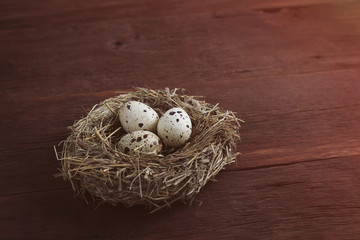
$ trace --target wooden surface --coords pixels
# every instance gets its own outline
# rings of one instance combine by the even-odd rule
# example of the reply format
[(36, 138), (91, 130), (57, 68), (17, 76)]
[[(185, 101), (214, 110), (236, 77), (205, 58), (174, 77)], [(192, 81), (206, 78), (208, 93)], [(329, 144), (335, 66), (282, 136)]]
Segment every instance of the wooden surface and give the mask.
[[(289, 239), (360, 239), (360, 1), (306, 0), (240, 0), (178, 1), (122, 0), (56, 1), (1, 0), (0, 5), (0, 104), (1, 109), (0, 130), (0, 239)], [(85, 114), (83, 108), (87, 109), (102, 100), (116, 95), (115, 91), (127, 91), (136, 86), (147, 86), (152, 88), (179, 87), (186, 88), (191, 95), (204, 95), (206, 101), (237, 112), (237, 116), (247, 121), (241, 128), (242, 141), (237, 149), (242, 153), (235, 163), (217, 176), (218, 181), (209, 183), (197, 197), (192, 207), (176, 203), (172, 208), (150, 215), (141, 207), (132, 208), (101, 206), (94, 211), (95, 204), (87, 205), (74, 197), (70, 184), (53, 176), (59, 166), (52, 148), (69, 134), (66, 127)]]

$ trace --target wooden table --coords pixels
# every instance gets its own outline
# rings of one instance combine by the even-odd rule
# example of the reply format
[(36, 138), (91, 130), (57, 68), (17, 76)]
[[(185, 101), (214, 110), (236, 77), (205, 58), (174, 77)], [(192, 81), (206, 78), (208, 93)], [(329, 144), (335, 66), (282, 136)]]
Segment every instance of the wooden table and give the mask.
[[(1, 91), (0, 158), (0, 239), (305, 239), (360, 239), (360, 1), (304, 0), (215, 0), (203, 1), (95, 0), (47, 1), (1, 0), (0, 5), (0, 87)], [(54, 176), (60, 166), (52, 148), (69, 134), (66, 127), (85, 114), (85, 110), (104, 99), (115, 96), (117, 91), (129, 91), (135, 86), (146, 86), (157, 89), (181, 87), (188, 90), (188, 94), (205, 96), (206, 101), (236, 112), (238, 117), (246, 120), (241, 129), (242, 141), (237, 147), (242, 154), (236, 162), (217, 176), (218, 181), (209, 183), (197, 197), (192, 207), (180, 203), (149, 216), (142, 207), (127, 208), (103, 205), (95, 210), (96, 203), (88, 205), (74, 197), (70, 184)]]

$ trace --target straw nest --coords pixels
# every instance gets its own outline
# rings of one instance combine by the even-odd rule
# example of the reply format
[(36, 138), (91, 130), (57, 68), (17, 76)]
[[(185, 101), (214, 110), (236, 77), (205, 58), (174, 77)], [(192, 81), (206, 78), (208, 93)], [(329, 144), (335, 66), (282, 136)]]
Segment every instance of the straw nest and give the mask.
[[(236, 147), (239, 136), (240, 119), (236, 118), (233, 112), (224, 110), (218, 107), (202, 101), (197, 97), (178, 94), (178, 89), (153, 90), (144, 88), (136, 88), (134, 92), (131, 92), (107, 99), (95, 105), (85, 117), (77, 121), (70, 128), (72, 133), (62, 144), (63, 149), (56, 156), (61, 162), (61, 171), (64, 179), (70, 181), (76, 196), (82, 196), (86, 200), (86, 191), (95, 200), (100, 200), (99, 203), (123, 204), (127, 206), (142, 205), (150, 206), (151, 211), (155, 211), (167, 206), (178, 200), (188, 201), (192, 202), (195, 196), (208, 181), (214, 179), (214, 177), (224, 166), (233, 162), (237, 156)], [(121, 127), (117, 110), (126, 102), (131, 100), (142, 102), (152, 107), (160, 116), (169, 109), (173, 107), (181, 107), (187, 112), (191, 119), (193, 126), (191, 138), (183, 147), (176, 149), (164, 148), (159, 156), (143, 159), (122, 153), (117, 148), (117, 142), (125, 133)]]

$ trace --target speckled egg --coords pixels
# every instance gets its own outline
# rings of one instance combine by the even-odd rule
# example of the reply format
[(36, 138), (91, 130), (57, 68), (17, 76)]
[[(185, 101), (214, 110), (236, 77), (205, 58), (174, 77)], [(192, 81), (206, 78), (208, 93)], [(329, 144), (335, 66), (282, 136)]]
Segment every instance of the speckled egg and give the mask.
[(127, 134), (122, 137), (118, 143), (118, 147), (120, 151), (124, 153), (129, 155), (136, 156), (147, 157), (156, 156), (160, 153), (162, 149), (162, 145), (160, 140), (158, 136), (150, 131), (139, 130)]
[(191, 135), (192, 129), (191, 119), (187, 113), (181, 108), (172, 108), (163, 114), (159, 120), (157, 130), (158, 135), (165, 144), (170, 147), (179, 147), (186, 143), (189, 139)]
[(122, 126), (125, 131), (129, 133), (134, 131), (141, 130), (147, 130), (152, 132), (156, 132), (157, 125), (159, 118), (158, 114), (150, 107), (143, 103), (135, 101), (129, 101), (122, 105), (119, 110), (119, 118)]

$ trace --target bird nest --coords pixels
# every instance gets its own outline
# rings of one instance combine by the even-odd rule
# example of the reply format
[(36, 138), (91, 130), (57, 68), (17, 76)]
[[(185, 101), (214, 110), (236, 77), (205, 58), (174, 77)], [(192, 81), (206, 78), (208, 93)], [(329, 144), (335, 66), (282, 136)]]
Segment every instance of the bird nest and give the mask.
[[(71, 132), (70, 136), (62, 142), (63, 149), (57, 155), (57, 159), (61, 161), (61, 171), (64, 179), (70, 181), (76, 196), (81, 196), (86, 200), (86, 191), (95, 200), (100, 200), (99, 203), (110, 203), (114, 205), (121, 203), (127, 206), (146, 205), (153, 211), (169, 206), (174, 202), (180, 200), (192, 202), (195, 196), (208, 181), (213, 179), (216, 174), (228, 164), (234, 162), (237, 155), (236, 148), (237, 142), (240, 138), (239, 129), (241, 120), (236, 118), (233, 112), (225, 110), (201, 100), (197, 97), (177, 93), (177, 89), (154, 90), (142, 88), (136, 88), (134, 92), (131, 92), (107, 99), (95, 105), (87, 115), (70, 126)], [(182, 107), (189, 114), (193, 127), (191, 137), (185, 145), (177, 149), (163, 148), (160, 155), (149, 158), (130, 156), (120, 151), (117, 147), (118, 141), (125, 133), (120, 124), (118, 109), (129, 100), (142, 102), (153, 108), (160, 116), (169, 109), (175, 107)]]

